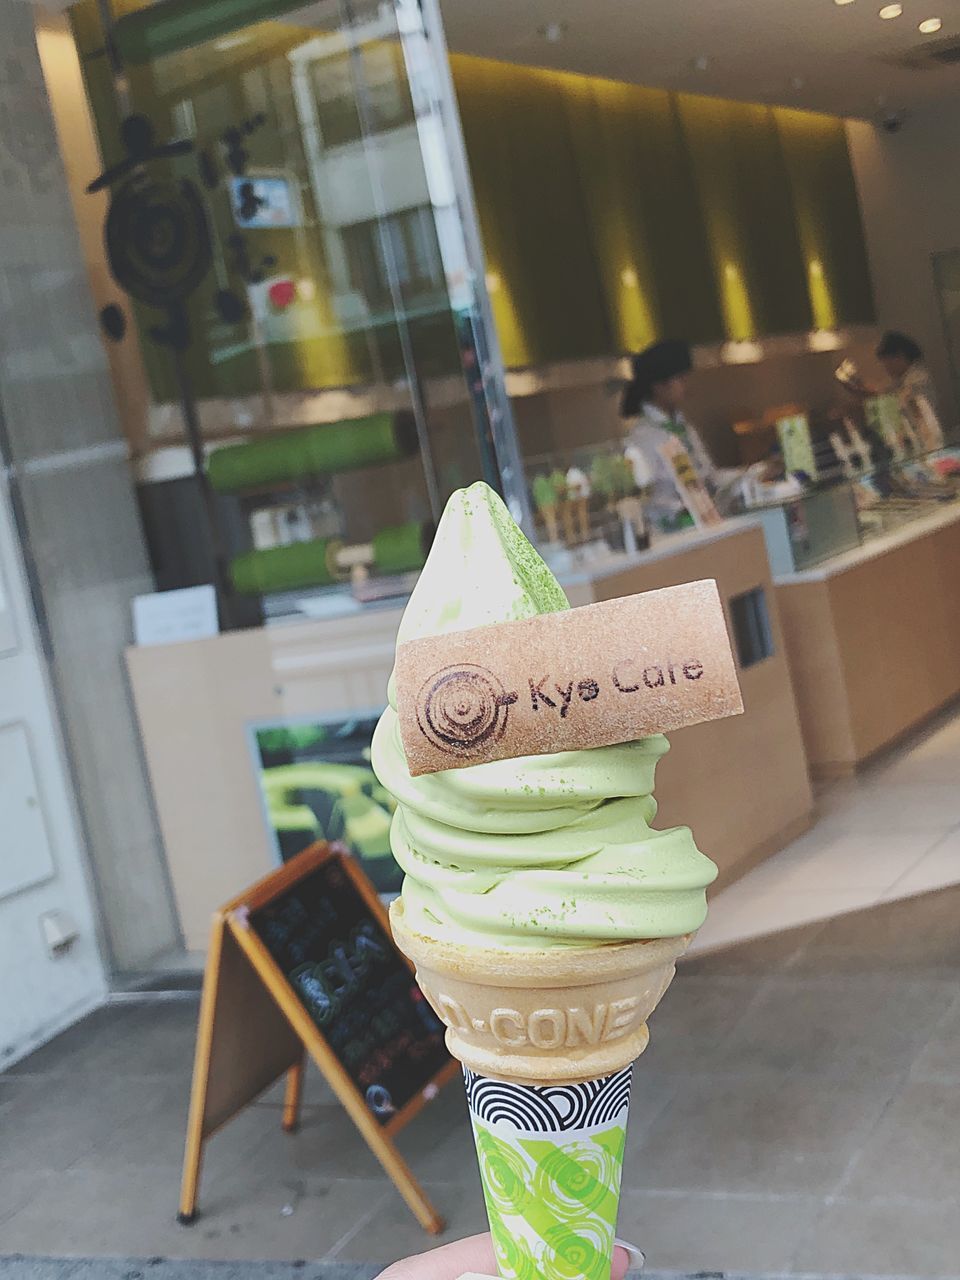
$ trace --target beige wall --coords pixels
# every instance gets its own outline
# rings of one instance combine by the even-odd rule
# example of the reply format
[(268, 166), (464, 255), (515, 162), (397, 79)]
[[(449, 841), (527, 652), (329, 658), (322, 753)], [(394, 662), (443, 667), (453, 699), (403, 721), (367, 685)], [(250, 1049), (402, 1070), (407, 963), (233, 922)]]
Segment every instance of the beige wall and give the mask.
[(956, 163), (960, 147), (960, 110), (954, 104), (909, 116), (901, 131), (890, 134), (865, 121), (849, 121), (847, 127), (850, 149), (859, 192), (880, 325), (909, 332), (923, 347), (937, 383), (945, 425), (958, 422), (958, 410), (933, 280), (931, 257), (937, 251), (960, 248), (960, 166)]

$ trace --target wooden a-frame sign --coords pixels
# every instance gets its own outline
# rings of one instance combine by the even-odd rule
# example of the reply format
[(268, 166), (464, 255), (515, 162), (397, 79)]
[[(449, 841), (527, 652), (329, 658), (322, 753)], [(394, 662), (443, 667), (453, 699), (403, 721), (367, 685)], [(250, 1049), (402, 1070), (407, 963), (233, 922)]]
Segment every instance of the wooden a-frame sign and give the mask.
[[(460, 1070), (442, 1046), (442, 1028), (415, 987), (411, 965), (393, 943), (388, 918), (375, 889), (345, 849), (317, 843), (215, 912), (203, 985), (178, 1219), (185, 1226), (195, 1221), (202, 1157), (205, 1141), (285, 1073), (286, 1081), (282, 1126), (293, 1133), (298, 1125), (305, 1055), (309, 1053), (423, 1228), (436, 1235), (444, 1224), (394, 1144), (393, 1137)], [(345, 1043), (342, 1033), (348, 1017), (352, 1040)], [(301, 960), (291, 972), (283, 957)], [(379, 1042), (369, 1027), (379, 1028)]]

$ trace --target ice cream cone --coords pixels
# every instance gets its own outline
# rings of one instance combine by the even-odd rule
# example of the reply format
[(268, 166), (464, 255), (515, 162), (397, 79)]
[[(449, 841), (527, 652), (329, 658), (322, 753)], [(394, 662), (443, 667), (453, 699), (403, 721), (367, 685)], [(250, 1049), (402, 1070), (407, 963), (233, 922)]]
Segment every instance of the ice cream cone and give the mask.
[(635, 1062), (648, 1044), (647, 1021), (673, 979), (676, 962), (690, 943), (690, 936), (579, 948), (474, 948), (426, 936), (407, 927), (402, 898), (391, 905), (391, 923), (398, 946), (415, 964), (421, 990), (446, 1026), (447, 1048), (465, 1067), (486, 1077), (528, 1085), (576, 1084), (608, 1076)]
[(555, 504), (549, 504), (539, 507), (540, 513), (543, 517), (547, 531), (547, 541), (553, 543), (560, 541), (560, 530), (557, 512), (557, 508)]
[(580, 542), (585, 542), (589, 541), (590, 532), (589, 511), (589, 498), (582, 496), (575, 499), (575, 507), (579, 538)]
[(563, 536), (565, 544), (569, 547), (575, 546), (576, 540), (576, 533), (574, 521), (574, 503), (568, 499), (564, 499), (560, 504), (560, 510), (563, 527)]
[[(567, 743), (567, 749), (459, 768), (412, 771), (404, 746), (398, 694), (418, 685), (400, 663), (387, 709), (372, 739), (371, 760), (379, 781), (397, 800), (390, 845), (405, 874), (403, 897), (390, 909), (396, 944), (415, 963), (425, 997), (445, 1024), (448, 1049), (463, 1064), (488, 1213), (502, 1280), (610, 1280), (633, 1065), (648, 1043), (647, 1021), (673, 978), (676, 961), (706, 914), (705, 892), (717, 869), (697, 848), (688, 828), (655, 829), (654, 773), (668, 743), (659, 735), (588, 750), (585, 743)], [(521, 619), (563, 614), (569, 604), (559, 583), (493, 492), (481, 483), (451, 497), (399, 630), (401, 644)], [(548, 525), (559, 516), (566, 542), (576, 540), (574, 508), (589, 496), (589, 477), (573, 468), (534, 479), (534, 498)]]
[(688, 946), (690, 936), (604, 946), (537, 950), (474, 948), (423, 935), (407, 927), (402, 899), (390, 907), (395, 941), (414, 963), (422, 991), (447, 1028), (447, 1048), (463, 1065), (484, 1195), (501, 1276), (509, 1280), (609, 1280), (618, 1209), (633, 1065), (649, 1039), (646, 1022), (674, 977), (676, 960)]

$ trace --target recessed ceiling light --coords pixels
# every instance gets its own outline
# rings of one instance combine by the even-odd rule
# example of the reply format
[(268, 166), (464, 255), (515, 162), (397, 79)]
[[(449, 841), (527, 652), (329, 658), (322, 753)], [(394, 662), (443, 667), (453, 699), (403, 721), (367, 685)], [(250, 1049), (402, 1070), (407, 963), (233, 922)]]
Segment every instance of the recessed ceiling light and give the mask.
[(806, 81), (804, 77), (799, 75), (791, 77), (791, 87), (795, 90), (800, 90), (805, 87)]
[(943, 24), (941, 18), (930, 18), (923, 21), (919, 24), (919, 31), (925, 35), (936, 34), (941, 30)]
[(835, 0), (835, 5), (841, 6), (849, 4), (854, 2), (854, 0)]
[(892, 3), (883, 6), (879, 11), (879, 17), (884, 20), (890, 20), (902, 16), (904, 6), (900, 3)]
[(567, 33), (567, 24), (562, 22), (551, 22), (537, 29), (539, 33), (546, 41), (552, 43), (559, 42)]
[(706, 72), (710, 66), (710, 58), (705, 55), (701, 55), (693, 59), (692, 64), (693, 69), (699, 72)]

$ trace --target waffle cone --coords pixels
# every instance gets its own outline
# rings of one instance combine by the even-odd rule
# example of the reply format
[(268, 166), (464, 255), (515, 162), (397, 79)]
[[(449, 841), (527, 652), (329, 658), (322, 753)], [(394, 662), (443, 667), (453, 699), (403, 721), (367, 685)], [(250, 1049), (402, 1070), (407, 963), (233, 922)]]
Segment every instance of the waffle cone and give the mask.
[(486, 1078), (527, 1085), (565, 1085), (597, 1080), (612, 1075), (635, 1062), (650, 1039), (646, 1023), (673, 979), (676, 961), (688, 947), (692, 935), (593, 947), (538, 950), (469, 947), (419, 933), (407, 926), (402, 898), (391, 905), (390, 918), (396, 943), (416, 967), (418, 983), (429, 1003), (446, 1026), (446, 1041), (450, 1054), (470, 1070)]

